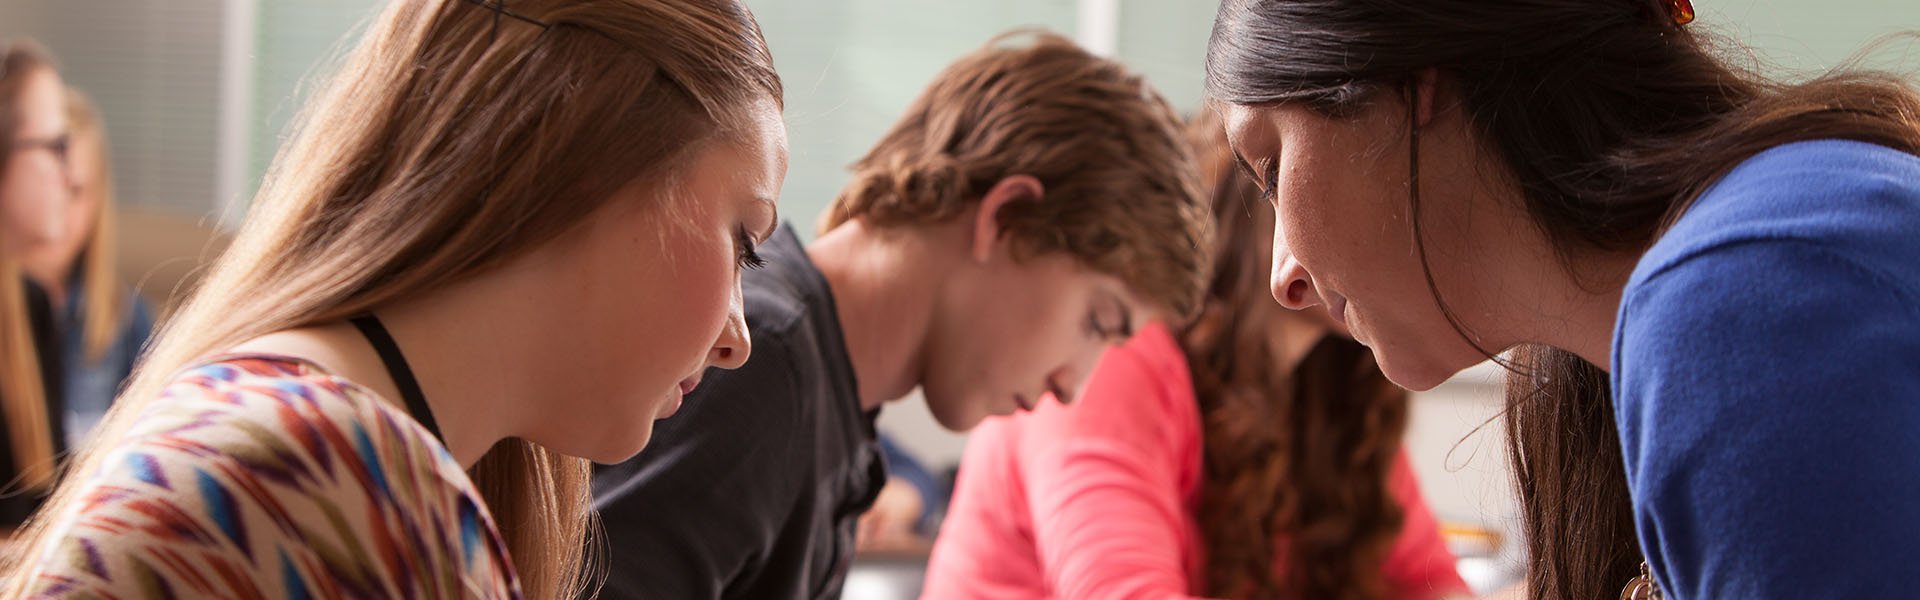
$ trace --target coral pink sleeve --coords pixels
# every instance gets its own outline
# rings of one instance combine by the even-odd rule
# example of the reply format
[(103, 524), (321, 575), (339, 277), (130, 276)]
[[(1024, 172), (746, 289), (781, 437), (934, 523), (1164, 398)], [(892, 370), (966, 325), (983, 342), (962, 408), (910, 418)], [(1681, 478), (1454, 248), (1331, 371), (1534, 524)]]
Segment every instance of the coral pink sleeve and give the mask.
[(1408, 600), (1428, 600), (1454, 595), (1467, 595), (1471, 590), (1457, 572), (1456, 556), (1447, 548), (1439, 530), (1439, 523), (1426, 503), (1408, 457), (1403, 448), (1390, 474), (1389, 485), (1404, 513), (1402, 530), (1383, 568), (1383, 573), (1396, 591), (1396, 597)]
[(1197, 559), (1186, 498), (1199, 474), (1199, 416), (1180, 350), (1164, 327), (1154, 326), (1125, 346), (1109, 351), (1086, 384), (1079, 400), (1069, 407), (1049, 402), (1026, 417), (1018, 468), (1028, 488), (1027, 501), (1033, 518), (1036, 550), (1054, 597), (1062, 599), (1139, 599), (1188, 598)]

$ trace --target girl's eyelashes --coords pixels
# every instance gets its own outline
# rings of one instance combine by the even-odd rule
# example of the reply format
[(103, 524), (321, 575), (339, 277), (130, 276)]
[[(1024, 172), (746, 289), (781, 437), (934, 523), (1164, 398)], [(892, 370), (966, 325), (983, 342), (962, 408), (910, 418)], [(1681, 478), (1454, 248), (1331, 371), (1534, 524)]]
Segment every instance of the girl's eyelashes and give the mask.
[(1264, 186), (1264, 180), (1248, 161), (1237, 152), (1235, 152), (1233, 157), (1236, 168), (1241, 174), (1257, 186)]
[(1257, 170), (1236, 152), (1234, 158), (1237, 168), (1256, 185), (1263, 198), (1271, 202), (1277, 197), (1277, 160), (1267, 159), (1260, 162), (1261, 169)]
[(1277, 195), (1277, 160), (1267, 160), (1265, 164), (1266, 169), (1259, 181), (1263, 193), (1270, 202), (1276, 199)]
[(740, 267), (747, 269), (759, 269), (765, 266), (766, 262), (756, 251), (756, 245), (751, 234), (743, 224), (736, 229), (737, 260)]

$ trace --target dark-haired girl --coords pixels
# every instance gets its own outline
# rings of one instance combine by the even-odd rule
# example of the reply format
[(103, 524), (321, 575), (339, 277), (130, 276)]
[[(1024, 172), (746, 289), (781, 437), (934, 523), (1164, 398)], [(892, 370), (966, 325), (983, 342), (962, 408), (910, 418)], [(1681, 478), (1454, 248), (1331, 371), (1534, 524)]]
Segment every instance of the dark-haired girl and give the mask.
[(1291, 309), (1320, 305), (1372, 350), (1389, 379), (1417, 391), (1500, 352), (1511, 371), (1507, 420), (1530, 555), (1529, 580), (1532, 598), (1880, 598), (1912, 596), (1920, 581), (1908, 558), (1920, 547), (1920, 237), (1920, 96), (1898, 77), (1846, 70), (1790, 85), (1731, 66), (1687, 26), (1695, 14), (1687, 0), (1227, 0), (1221, 5), (1209, 49), (1207, 80), (1233, 147), (1277, 211), (1272, 294)]

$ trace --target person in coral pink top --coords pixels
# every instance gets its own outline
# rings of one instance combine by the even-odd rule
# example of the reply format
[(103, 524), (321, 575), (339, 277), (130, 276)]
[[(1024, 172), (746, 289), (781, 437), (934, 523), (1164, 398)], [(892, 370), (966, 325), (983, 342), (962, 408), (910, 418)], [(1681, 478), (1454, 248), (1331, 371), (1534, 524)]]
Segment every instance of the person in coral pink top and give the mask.
[(1219, 247), (1207, 305), (1195, 322), (1178, 329), (1154, 323), (1124, 346), (1108, 351), (1072, 404), (1044, 403), (1031, 412), (991, 419), (972, 432), (950, 509), (931, 557), (923, 598), (1046, 598), (1107, 600), (1185, 597), (1434, 599), (1468, 594), (1401, 447), (1408, 411), (1406, 393), (1386, 380), (1366, 349), (1345, 336), (1331, 322), (1276, 306), (1265, 285), (1273, 215), (1232, 165), (1217, 125), (1202, 125), (1202, 160), (1214, 188)]

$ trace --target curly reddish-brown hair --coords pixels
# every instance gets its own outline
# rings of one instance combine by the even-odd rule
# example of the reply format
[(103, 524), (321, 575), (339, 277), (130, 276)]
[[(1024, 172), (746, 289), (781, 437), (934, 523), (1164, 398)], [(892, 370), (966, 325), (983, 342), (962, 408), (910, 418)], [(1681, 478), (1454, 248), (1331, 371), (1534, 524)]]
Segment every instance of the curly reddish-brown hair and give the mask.
[(1387, 482), (1403, 438), (1408, 412), (1408, 395), (1385, 378), (1367, 348), (1334, 333), (1321, 338), (1293, 369), (1281, 368), (1275, 321), (1286, 317), (1270, 295), (1268, 280), (1274, 214), (1247, 177), (1235, 168), (1220, 122), (1209, 113), (1193, 124), (1189, 134), (1199, 152), (1204, 182), (1210, 182), (1216, 226), (1215, 263), (1199, 316), (1181, 333), (1204, 423), (1204, 480), (1199, 518), (1207, 550), (1205, 589), (1210, 595), (1238, 598), (1368, 599), (1385, 597), (1388, 592), (1381, 567), (1404, 520)]

